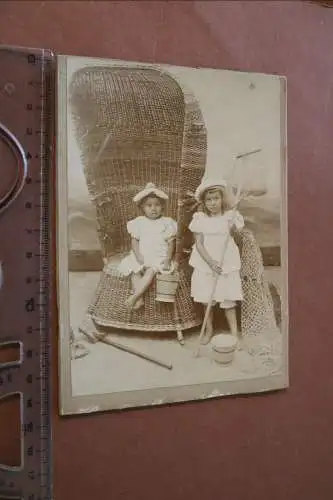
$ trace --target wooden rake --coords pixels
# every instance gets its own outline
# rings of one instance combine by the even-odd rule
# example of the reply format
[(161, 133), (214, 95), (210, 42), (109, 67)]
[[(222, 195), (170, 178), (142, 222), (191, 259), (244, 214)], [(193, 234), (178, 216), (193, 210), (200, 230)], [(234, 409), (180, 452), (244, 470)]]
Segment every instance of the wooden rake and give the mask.
[[(205, 333), (208, 319), (214, 301), (214, 297), (218, 281), (220, 275), (216, 272), (214, 279), (213, 285), (208, 303), (206, 309), (200, 333), (194, 353), (195, 357), (198, 357), (200, 353), (200, 347), (201, 341)], [(237, 210), (241, 201), (247, 196), (247, 192), (242, 192), (242, 184), (240, 181), (237, 186), (236, 191), (235, 198), (236, 200), (232, 208), (232, 215), (231, 219), (229, 223), (229, 228), (231, 229), (235, 221), (237, 214)], [(230, 229), (222, 250), (221, 257), (219, 262), (219, 266), (223, 268), (223, 264), (225, 256), (226, 251), (231, 237), (231, 232)], [(262, 149), (257, 149), (249, 152), (243, 153), (236, 156), (235, 159), (232, 172), (234, 172), (237, 160), (241, 159), (260, 152)], [(261, 189), (260, 196), (264, 193)]]

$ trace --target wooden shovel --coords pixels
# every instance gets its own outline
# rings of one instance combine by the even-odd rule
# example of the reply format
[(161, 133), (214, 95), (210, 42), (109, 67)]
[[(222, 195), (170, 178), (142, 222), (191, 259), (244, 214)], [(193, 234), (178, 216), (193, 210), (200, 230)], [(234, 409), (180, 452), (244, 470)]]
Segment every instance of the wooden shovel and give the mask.
[[(172, 364), (164, 361), (131, 347), (124, 345), (109, 338), (107, 333), (93, 332), (96, 339), (102, 342), (118, 349), (139, 357), (169, 370), (172, 370), (173, 368)], [(82, 333), (86, 333), (82, 331), (81, 328)]]

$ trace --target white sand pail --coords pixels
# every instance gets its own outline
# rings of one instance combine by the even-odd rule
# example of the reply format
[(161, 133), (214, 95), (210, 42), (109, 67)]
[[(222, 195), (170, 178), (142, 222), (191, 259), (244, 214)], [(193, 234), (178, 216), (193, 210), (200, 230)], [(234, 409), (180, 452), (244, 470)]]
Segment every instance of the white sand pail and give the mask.
[(177, 272), (170, 274), (156, 274), (156, 301), (161, 302), (165, 302), (170, 303), (175, 302), (175, 299), (179, 281), (179, 276)]
[(237, 346), (238, 343), (236, 338), (230, 334), (219, 334), (214, 336), (211, 342), (212, 349), (213, 355), (215, 361), (221, 364), (225, 364), (226, 365), (232, 363)]

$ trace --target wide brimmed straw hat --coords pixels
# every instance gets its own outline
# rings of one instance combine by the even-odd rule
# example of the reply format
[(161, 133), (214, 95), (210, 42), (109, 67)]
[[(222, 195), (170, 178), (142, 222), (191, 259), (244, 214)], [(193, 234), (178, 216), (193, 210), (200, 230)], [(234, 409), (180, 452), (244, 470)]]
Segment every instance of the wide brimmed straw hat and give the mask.
[(226, 188), (227, 186), (227, 182), (223, 179), (204, 179), (198, 187), (195, 192), (195, 199), (199, 202), (203, 201), (202, 200), (203, 193), (208, 189), (217, 188)]
[(134, 196), (133, 200), (135, 203), (139, 203), (146, 197), (152, 194), (156, 195), (157, 197), (162, 199), (164, 200), (168, 200), (168, 195), (164, 192), (162, 190), (158, 189), (154, 183), (147, 183), (144, 189), (138, 193)]

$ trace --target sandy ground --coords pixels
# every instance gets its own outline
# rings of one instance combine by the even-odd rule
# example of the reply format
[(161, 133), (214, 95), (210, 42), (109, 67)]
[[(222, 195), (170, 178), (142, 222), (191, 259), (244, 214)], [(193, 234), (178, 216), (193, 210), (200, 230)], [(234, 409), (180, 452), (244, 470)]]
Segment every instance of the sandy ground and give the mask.
[[(101, 343), (92, 345), (84, 342), (90, 351), (87, 356), (72, 361), (72, 390), (74, 396), (129, 391), (150, 388), (160, 388), (168, 386), (177, 386), (264, 376), (271, 373), (272, 367), (265, 358), (252, 357), (244, 351), (236, 352), (233, 363), (226, 367), (213, 361), (210, 347), (202, 347), (200, 357), (196, 358), (194, 354), (198, 332), (184, 333), (185, 339), (185, 345), (181, 347), (172, 333), (162, 337), (152, 337), (133, 332), (122, 331), (111, 335), (113, 339), (123, 344), (130, 346), (168, 362), (172, 363), (174, 369), (168, 370), (138, 357)], [(71, 322), (77, 339), (83, 339), (77, 329), (85, 315), (86, 310), (99, 279), (99, 273), (90, 272), (86, 273), (70, 273), (70, 306)], [(279, 291), (280, 285), (280, 268), (270, 268), (266, 272)]]

